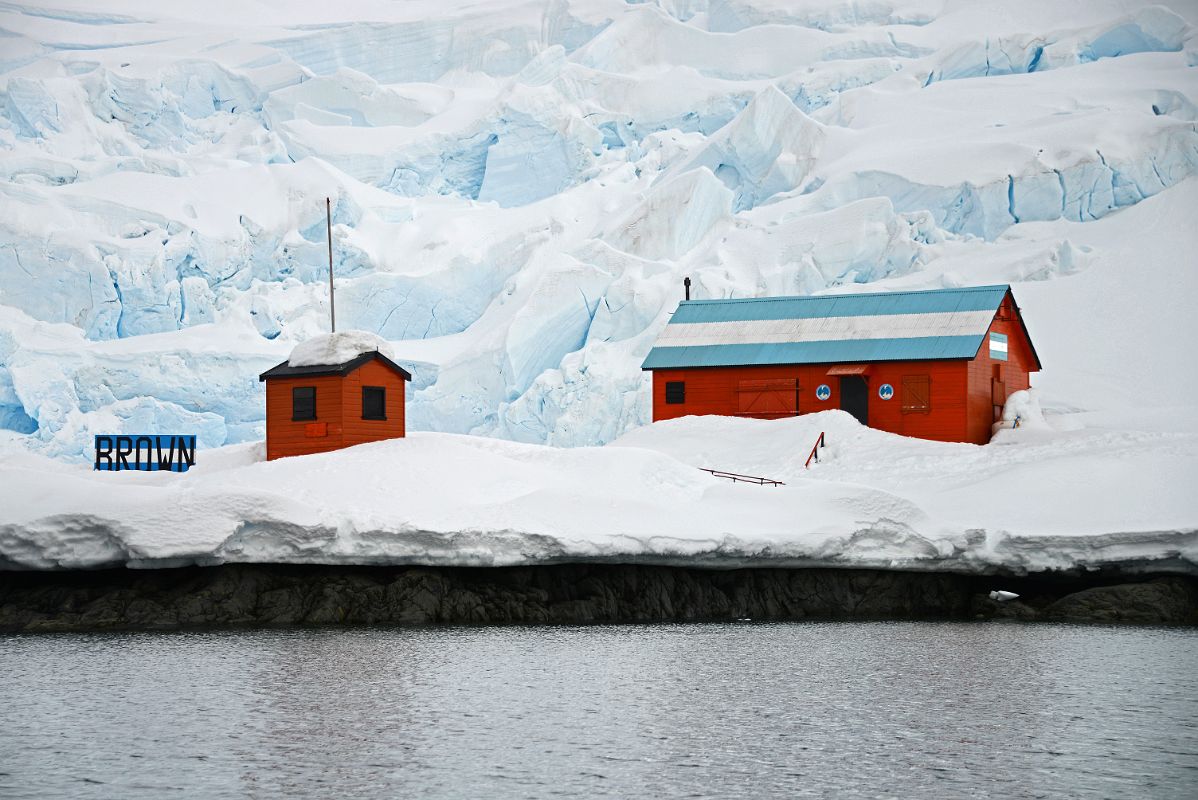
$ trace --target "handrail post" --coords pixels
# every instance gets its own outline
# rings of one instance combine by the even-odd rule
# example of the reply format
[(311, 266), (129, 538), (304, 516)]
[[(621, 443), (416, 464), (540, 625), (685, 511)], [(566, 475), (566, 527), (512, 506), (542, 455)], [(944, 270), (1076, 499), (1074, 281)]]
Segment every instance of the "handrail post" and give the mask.
[(805, 463), (805, 468), (809, 468), (812, 459), (819, 463), (818, 451), (821, 446), (826, 446), (825, 436), (825, 432), (821, 431)]

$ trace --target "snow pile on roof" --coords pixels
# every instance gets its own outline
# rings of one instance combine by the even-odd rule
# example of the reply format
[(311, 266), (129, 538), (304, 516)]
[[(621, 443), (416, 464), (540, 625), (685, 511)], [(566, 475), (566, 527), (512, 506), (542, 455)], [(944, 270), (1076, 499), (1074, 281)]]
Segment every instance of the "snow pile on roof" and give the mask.
[(327, 366), (343, 364), (365, 353), (376, 351), (393, 360), (389, 344), (378, 335), (365, 331), (353, 330), (319, 335), (300, 343), (293, 348), (287, 362), (290, 367)]
[[(700, 566), (776, 565), (849, 566), (972, 572), (1140, 566), (1198, 574), (1198, 509), (1191, 484), (1198, 471), (1198, 433), (1055, 431), (1004, 446), (983, 447), (909, 439), (863, 427), (842, 411), (774, 421), (694, 416), (643, 428), (606, 447), (563, 449), (454, 434), (420, 433), (323, 454), (263, 462), (261, 444), (197, 451), (195, 466), (187, 473), (107, 473), (13, 449), (0, 450), (0, 563), (32, 568), (209, 564), (223, 562), (504, 565), (600, 559)], [(785, 486), (765, 487), (722, 480), (700, 470), (703, 466), (781, 480)], [(829, 443), (809, 471), (802, 464), (821, 430)]]

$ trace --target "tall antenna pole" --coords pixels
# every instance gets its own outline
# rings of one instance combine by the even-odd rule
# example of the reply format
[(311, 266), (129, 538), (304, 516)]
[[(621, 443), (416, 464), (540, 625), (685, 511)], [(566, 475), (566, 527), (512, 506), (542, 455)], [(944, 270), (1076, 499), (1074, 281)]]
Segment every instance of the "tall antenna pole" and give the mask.
[(333, 264), (333, 251), (331, 225), (331, 199), (326, 196), (326, 213), (328, 240), (329, 264), (329, 299), (331, 330), (332, 334), (336, 332), (335, 319), (334, 287)]

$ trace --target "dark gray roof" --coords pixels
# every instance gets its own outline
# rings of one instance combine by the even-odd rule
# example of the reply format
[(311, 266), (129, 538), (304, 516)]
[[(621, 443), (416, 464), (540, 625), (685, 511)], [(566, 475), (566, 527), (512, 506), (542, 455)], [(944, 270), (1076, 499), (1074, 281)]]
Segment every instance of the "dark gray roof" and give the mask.
[(259, 381), (277, 378), (309, 377), (334, 375), (343, 376), (348, 374), (369, 361), (376, 359), (400, 374), (407, 382), (413, 378), (410, 373), (382, 354), (377, 351), (369, 351), (341, 364), (293, 367), (286, 361), (259, 375)]

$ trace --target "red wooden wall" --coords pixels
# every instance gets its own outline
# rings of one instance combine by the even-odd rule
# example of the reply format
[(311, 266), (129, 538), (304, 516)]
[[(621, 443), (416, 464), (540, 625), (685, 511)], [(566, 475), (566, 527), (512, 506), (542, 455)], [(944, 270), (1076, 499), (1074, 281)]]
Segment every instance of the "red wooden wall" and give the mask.
[[(266, 381), (266, 429), (267, 459), (324, 452), (371, 441), (403, 437), (405, 433), (405, 382), (401, 376), (377, 361), (369, 361), (344, 377), (336, 376), (273, 378)], [(361, 390), (364, 385), (386, 387), (386, 420), (362, 420)], [(316, 421), (292, 421), (292, 388), (316, 387)]]
[[(404, 437), (405, 433), (405, 381), (391, 369), (376, 361), (370, 361), (342, 379), (344, 416), (343, 427), (344, 447), (383, 439)], [(363, 386), (382, 386), (386, 388), (386, 420), (362, 420), (361, 415), (361, 390)]]
[[(870, 365), (866, 379), (869, 390), (869, 423), (871, 427), (905, 435), (945, 441), (968, 441), (966, 426), (967, 363), (963, 361), (916, 361), (912, 362), (884, 362)], [(742, 413), (741, 383), (749, 382), (790, 380), (797, 383), (797, 414), (840, 408), (839, 377), (827, 375), (834, 364), (817, 365), (757, 366), (653, 370), (653, 420), (657, 421), (690, 415), (712, 414), (774, 418), (794, 415), (794, 410), (770, 414)], [(930, 411), (903, 413), (903, 376), (928, 376), (930, 387)], [(665, 404), (665, 383), (685, 381), (685, 404)], [(895, 388), (894, 398), (885, 401), (878, 398), (878, 389), (885, 382)], [(817, 399), (816, 390), (821, 383), (829, 386), (832, 395), (825, 401)]]
[[(976, 358), (969, 363), (968, 384), (968, 423), (967, 440), (979, 443), (989, 442), (993, 423), (1000, 418), (1002, 405), (1010, 393), (1030, 388), (1030, 373), (1039, 369), (1010, 294), (1008, 294), (994, 319)], [(990, 358), (989, 332), (1003, 333), (1008, 336), (1008, 360), (1004, 361)]]

